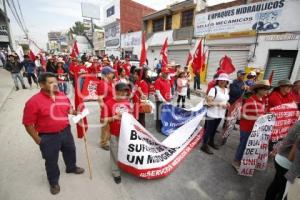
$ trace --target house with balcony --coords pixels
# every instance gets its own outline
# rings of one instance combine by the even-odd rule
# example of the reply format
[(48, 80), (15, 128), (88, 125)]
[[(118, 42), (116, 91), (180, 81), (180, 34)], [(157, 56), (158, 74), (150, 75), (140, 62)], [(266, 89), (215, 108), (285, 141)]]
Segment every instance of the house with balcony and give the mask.
[(193, 0), (187, 0), (182, 2), (173, 4), (168, 6), (164, 9), (153, 13), (143, 17), (143, 31), (145, 31), (147, 36), (147, 46), (148, 44), (147, 54), (149, 65), (152, 69), (154, 63), (154, 59), (160, 59), (160, 50), (166, 38), (168, 38), (168, 42), (169, 46), (168, 51), (169, 62), (173, 61), (183, 66), (187, 63), (186, 62), (187, 56), (189, 52), (194, 46), (195, 41), (193, 40), (194, 30), (194, 20), (196, 5)]

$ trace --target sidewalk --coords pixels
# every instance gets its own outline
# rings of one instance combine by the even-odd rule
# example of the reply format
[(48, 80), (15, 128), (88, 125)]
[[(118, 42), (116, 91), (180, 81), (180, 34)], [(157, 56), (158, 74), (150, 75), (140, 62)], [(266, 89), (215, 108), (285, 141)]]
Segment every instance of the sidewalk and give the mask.
[(1, 109), (4, 103), (9, 95), (13, 89), (13, 81), (9, 72), (2, 68), (0, 68), (0, 109)]

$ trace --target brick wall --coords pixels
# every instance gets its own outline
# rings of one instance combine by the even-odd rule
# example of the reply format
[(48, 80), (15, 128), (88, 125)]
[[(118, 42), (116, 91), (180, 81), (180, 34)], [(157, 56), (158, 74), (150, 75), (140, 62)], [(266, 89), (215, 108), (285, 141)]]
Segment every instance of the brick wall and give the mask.
[(121, 33), (125, 33), (129, 31), (138, 31), (142, 30), (142, 17), (151, 13), (155, 12), (156, 11), (152, 9), (141, 4), (135, 2), (131, 0), (120, 0), (120, 19), (121, 29)]

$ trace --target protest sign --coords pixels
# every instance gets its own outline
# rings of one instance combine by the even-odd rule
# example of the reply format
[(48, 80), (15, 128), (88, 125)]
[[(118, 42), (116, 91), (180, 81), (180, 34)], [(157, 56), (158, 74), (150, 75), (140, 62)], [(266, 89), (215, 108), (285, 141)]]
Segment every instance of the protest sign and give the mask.
[(225, 144), (227, 139), (234, 128), (235, 125), (240, 115), (242, 106), (242, 98), (239, 98), (236, 102), (229, 107), (228, 112), (226, 118), (225, 126), (223, 136), (222, 134), (222, 138), (224, 142), (223, 144)]
[(276, 117), (276, 122), (273, 129), (271, 136), (271, 138), (272, 142), (276, 142), (284, 138), (287, 134), (289, 129), (298, 119), (300, 115), (300, 113), (296, 104), (294, 103), (290, 103), (292, 104), (284, 104), (270, 109), (270, 113), (274, 114)]
[(193, 149), (199, 142), (203, 135), (203, 130), (200, 123), (205, 113), (196, 116), (188, 122), (176, 130), (173, 134), (169, 136), (162, 142), (159, 141), (155, 138), (131, 115), (127, 113), (123, 113), (122, 117), (119, 141), (118, 160), (119, 167), (125, 171), (136, 176), (147, 179), (153, 179), (165, 177), (173, 171)]
[(268, 157), (268, 144), (275, 121), (276, 117), (272, 114), (268, 114), (262, 116), (257, 119), (255, 123), (252, 131), (248, 139), (246, 147), (241, 163), (239, 170), (239, 175), (248, 176), (253, 176), (254, 172), (255, 169), (262, 170), (266, 169)]
[(198, 115), (203, 113), (207, 111), (205, 107), (203, 107), (203, 101), (196, 106), (190, 109), (183, 109), (175, 106), (171, 104), (165, 104), (162, 106), (161, 113), (162, 128), (161, 131), (163, 134), (167, 136), (171, 134), (177, 129), (181, 126), (186, 123), (191, 119)]
[(81, 92), (84, 97), (84, 101), (91, 101), (96, 100), (98, 99), (97, 90), (98, 83), (99, 81), (96, 76), (88, 75), (90, 76), (85, 76), (84, 84), (83, 85), (82, 90)]

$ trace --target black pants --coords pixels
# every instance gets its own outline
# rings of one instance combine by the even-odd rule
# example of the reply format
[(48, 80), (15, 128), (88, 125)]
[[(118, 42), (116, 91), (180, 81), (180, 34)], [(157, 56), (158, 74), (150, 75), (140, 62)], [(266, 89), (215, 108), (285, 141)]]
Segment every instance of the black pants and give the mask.
[(187, 98), (190, 99), (190, 95), (191, 91), (190, 93), (190, 87), (188, 85), (187, 94)]
[(40, 148), (42, 155), (43, 159), (45, 159), (45, 165), (48, 181), (50, 185), (58, 184), (60, 172), (58, 165), (59, 152), (61, 151), (63, 156), (64, 161), (66, 166), (66, 172), (73, 172), (76, 168), (76, 150), (73, 137), (69, 126), (63, 130), (59, 133), (47, 134), (40, 133), (41, 141)]
[(194, 78), (194, 90), (199, 89), (200, 89), (200, 75), (198, 74), (196, 74)]
[(145, 128), (145, 113), (139, 113), (139, 117), (138, 120)]
[(203, 144), (208, 144), (209, 142), (214, 143), (214, 138), (218, 127), (221, 121), (221, 118), (208, 118), (205, 120), (204, 131), (204, 135)]
[(287, 180), (284, 176), (287, 172), (288, 170), (282, 167), (275, 161), (275, 165), (276, 173), (274, 178), (272, 182), (268, 188), (266, 194), (265, 200), (281, 200), (285, 191), (286, 184)]
[(162, 124), (160, 116), (162, 104), (164, 102), (158, 101), (156, 101), (156, 128), (157, 132), (161, 132)]
[(180, 104), (180, 102), (182, 99), (182, 107), (185, 107), (185, 96), (178, 95), (177, 104), (178, 108)]
[(34, 73), (28, 73), (27, 76), (28, 82), (31, 87), (32, 83), (32, 78), (34, 82), (34, 83), (38, 84), (37, 79)]

